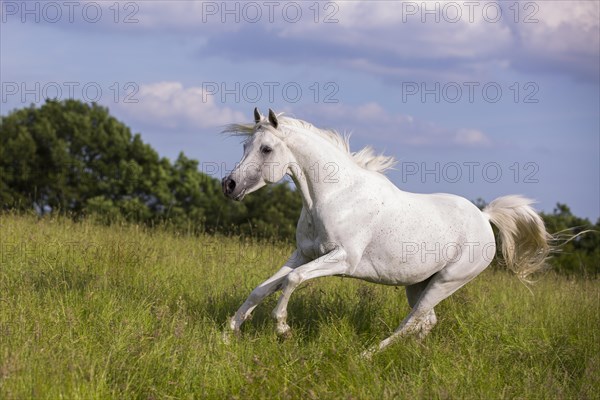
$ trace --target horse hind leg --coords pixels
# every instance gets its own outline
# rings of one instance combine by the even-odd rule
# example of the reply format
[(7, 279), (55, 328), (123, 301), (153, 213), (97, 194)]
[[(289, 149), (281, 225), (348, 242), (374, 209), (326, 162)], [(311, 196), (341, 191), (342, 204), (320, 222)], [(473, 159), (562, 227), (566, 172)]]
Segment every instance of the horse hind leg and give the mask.
[[(413, 332), (417, 337), (420, 340), (424, 339), (431, 331), (437, 322), (437, 318), (433, 308), (421, 318), (415, 322)], [(423, 281), (412, 285), (410, 285), (405, 287), (408, 303), (412, 310), (415, 307), (418, 301), (431, 279), (431, 277)]]
[[(370, 357), (376, 352), (384, 349), (400, 338), (410, 334), (425, 335), (431, 330), (436, 321), (435, 314), (433, 310), (435, 306), (455, 292), (475, 277), (489, 265), (490, 260), (481, 259), (474, 262), (466, 261), (462, 261), (449, 265), (441, 271), (433, 275), (429, 280), (418, 297), (411, 311), (392, 335), (379, 343), (379, 345), (364, 352), (362, 356)], [(418, 287), (413, 289), (409, 289), (409, 302), (415, 299)]]
[(407, 299), (412, 311), (402, 322), (395, 332), (377, 345), (365, 350), (360, 356), (369, 359), (377, 352), (390, 345), (401, 337), (411, 334), (416, 334), (419, 340), (423, 339), (430, 332), (437, 321), (433, 307), (428, 311), (420, 315), (416, 312), (415, 308), (426, 290), (432, 279), (435, 275), (421, 282), (411, 285), (405, 287)]
[(423, 340), (431, 331), (436, 324), (437, 320), (434, 309), (432, 309), (427, 313), (415, 324), (415, 328), (413, 332), (419, 340)]

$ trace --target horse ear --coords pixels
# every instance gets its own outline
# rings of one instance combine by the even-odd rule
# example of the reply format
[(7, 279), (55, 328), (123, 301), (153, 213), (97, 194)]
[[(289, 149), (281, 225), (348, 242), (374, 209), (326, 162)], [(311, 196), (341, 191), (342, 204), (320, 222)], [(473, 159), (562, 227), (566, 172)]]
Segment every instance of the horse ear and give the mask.
[(258, 124), (260, 121), (262, 117), (262, 116), (258, 108), (259, 107), (255, 107), (254, 112), (254, 119), (256, 124)]
[(274, 113), (272, 109), (269, 108), (269, 112), (268, 117), (269, 121), (273, 127), (277, 129), (278, 125), (278, 122), (276, 114)]

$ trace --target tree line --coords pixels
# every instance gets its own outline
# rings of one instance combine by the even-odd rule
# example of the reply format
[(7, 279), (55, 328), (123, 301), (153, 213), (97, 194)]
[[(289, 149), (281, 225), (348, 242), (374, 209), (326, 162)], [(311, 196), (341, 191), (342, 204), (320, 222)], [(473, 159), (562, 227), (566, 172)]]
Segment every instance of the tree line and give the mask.
[[(48, 100), (39, 107), (32, 106), (15, 110), (0, 118), (0, 203), (3, 211), (35, 212), (41, 215), (49, 213), (62, 213), (76, 219), (92, 218), (107, 224), (124, 221), (153, 226), (167, 226), (190, 234), (209, 233), (236, 234), (293, 241), (296, 223), (302, 204), (300, 197), (287, 183), (269, 186), (254, 193), (242, 202), (228, 201), (223, 197), (219, 180), (199, 171), (199, 162), (181, 153), (174, 162), (159, 155), (151, 146), (143, 142), (139, 134), (133, 134), (127, 126), (112, 116), (107, 108), (74, 100)], [(600, 234), (586, 234), (564, 245), (552, 262), (562, 271), (570, 273), (598, 274), (600, 270)], [(589, 228), (600, 232), (600, 218), (594, 225), (588, 220), (574, 216), (566, 205), (558, 204), (552, 214), (542, 214), (549, 231), (556, 232), (571, 229), (572, 234)]]
[(200, 172), (196, 161), (181, 153), (174, 162), (161, 156), (149, 145), (143, 142), (139, 134), (132, 134), (128, 127), (109, 114), (109, 110), (96, 104), (88, 104), (75, 100), (54, 101), (49, 99), (40, 108), (33, 106), (13, 111), (0, 119), (0, 202), (4, 210), (34, 210), (39, 214), (58, 212), (77, 218), (92, 217), (108, 223), (124, 220), (151, 226), (166, 225), (193, 233), (206, 232), (219, 232), (227, 234), (249, 234), (260, 237), (292, 238), (302, 201), (287, 185), (275, 185), (260, 191), (241, 202), (225, 201), (219, 180)]

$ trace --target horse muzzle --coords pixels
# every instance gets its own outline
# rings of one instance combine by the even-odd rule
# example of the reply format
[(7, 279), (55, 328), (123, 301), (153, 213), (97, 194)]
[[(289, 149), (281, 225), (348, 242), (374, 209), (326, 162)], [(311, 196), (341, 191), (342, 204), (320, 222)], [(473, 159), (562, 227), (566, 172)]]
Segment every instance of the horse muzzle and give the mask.
[(230, 176), (224, 177), (221, 182), (224, 195), (229, 198), (238, 201), (242, 200), (246, 193), (246, 189), (239, 190), (241, 189), (234, 179)]

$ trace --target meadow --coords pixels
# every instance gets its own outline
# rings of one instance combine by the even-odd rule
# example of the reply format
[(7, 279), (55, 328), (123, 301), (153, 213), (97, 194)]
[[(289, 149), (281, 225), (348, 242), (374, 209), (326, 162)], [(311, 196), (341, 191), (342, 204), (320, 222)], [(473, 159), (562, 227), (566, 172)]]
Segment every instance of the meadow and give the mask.
[(600, 399), (600, 282), (596, 279), (566, 277), (550, 272), (538, 277), (531, 291), (512, 274), (493, 266), (436, 308), (439, 323), (423, 342), (407, 337), (367, 361), (359, 353), (389, 335), (409, 311), (403, 289), (366, 283), (348, 278), (331, 277), (308, 282), (296, 291), (289, 305), (289, 322), (294, 335), (285, 341), (278, 338), (270, 315), (277, 298), (271, 295), (243, 327), (241, 336), (226, 344), (221, 338), (225, 323), (245, 299), (251, 289), (275, 271), (292, 249), (290, 244), (221, 236), (196, 236), (161, 228), (149, 229), (130, 224), (101, 226), (88, 219), (76, 223), (66, 218), (41, 218), (3, 214), (0, 220), (0, 399), (109, 399), (275, 398), (330, 399), (453, 398)]

